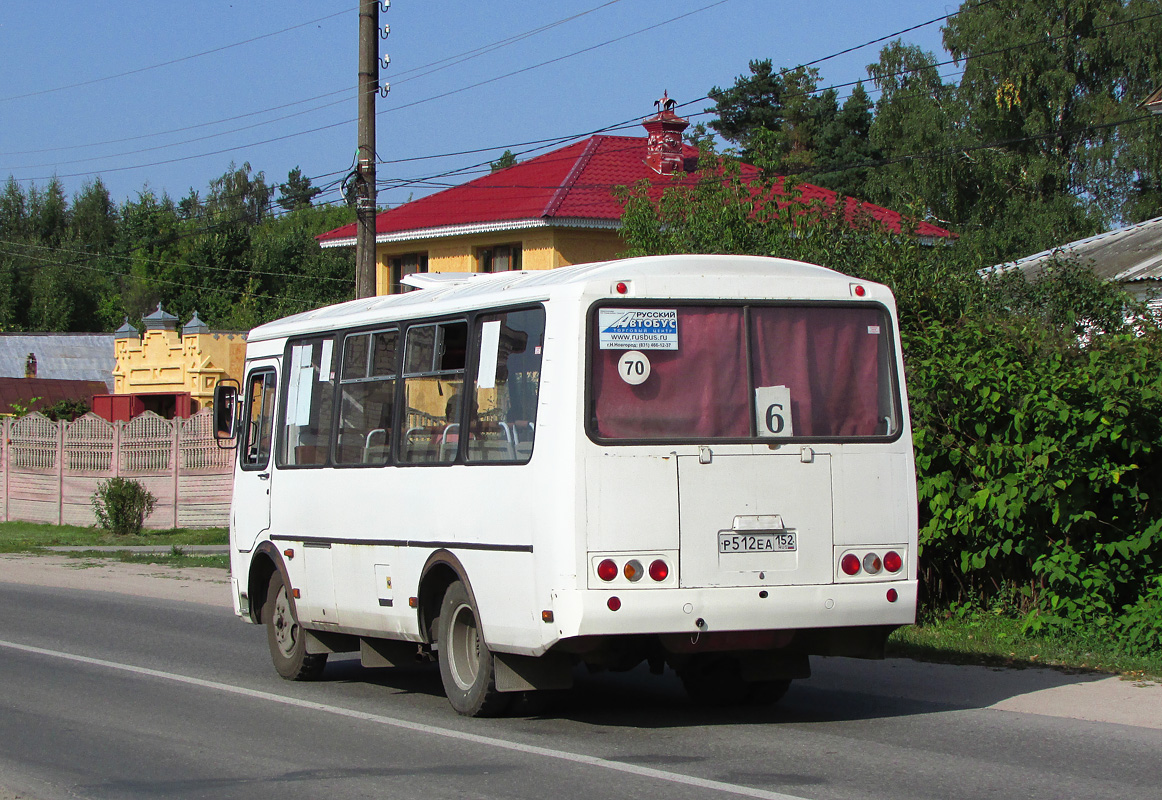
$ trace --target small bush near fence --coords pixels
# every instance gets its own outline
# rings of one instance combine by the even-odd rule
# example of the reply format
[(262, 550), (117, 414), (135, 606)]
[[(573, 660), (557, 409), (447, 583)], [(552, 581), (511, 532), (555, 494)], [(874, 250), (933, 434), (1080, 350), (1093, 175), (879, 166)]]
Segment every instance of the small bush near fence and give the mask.
[(115, 477), (99, 484), (92, 498), (93, 509), (99, 525), (118, 535), (137, 535), (141, 533), (145, 519), (153, 510), (157, 499), (136, 480)]

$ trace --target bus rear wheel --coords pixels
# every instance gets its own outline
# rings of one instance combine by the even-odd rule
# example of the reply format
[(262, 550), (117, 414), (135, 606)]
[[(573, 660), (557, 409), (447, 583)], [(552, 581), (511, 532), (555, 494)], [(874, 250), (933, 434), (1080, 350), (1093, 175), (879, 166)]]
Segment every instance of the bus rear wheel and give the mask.
[(269, 650), (276, 670), (283, 678), (296, 681), (315, 680), (321, 675), (327, 660), (327, 654), (310, 654), (306, 652), (305, 634), (298, 622), (294, 603), (281, 573), (276, 570), (271, 577), (262, 616), (266, 624)]
[(444, 690), (453, 708), (464, 716), (493, 716), (502, 714), (511, 701), (511, 695), (497, 691), (495, 684), (495, 664), (493, 655), (488, 649), (481, 633), (478, 613), (463, 582), (455, 581), (446, 590), (440, 609), (437, 637), (439, 667)]

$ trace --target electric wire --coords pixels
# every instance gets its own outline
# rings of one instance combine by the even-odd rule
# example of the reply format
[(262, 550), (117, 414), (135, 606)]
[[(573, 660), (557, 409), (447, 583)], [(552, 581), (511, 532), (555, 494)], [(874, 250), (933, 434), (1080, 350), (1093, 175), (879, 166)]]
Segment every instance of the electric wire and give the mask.
[(0, 98), (0, 102), (14, 101), (92, 85), (173, 65), (249, 44), (350, 13), (350, 8), (270, 33), (264, 34), (241, 41), (144, 67), (137, 68), (112, 75), (87, 80), (67, 85)]

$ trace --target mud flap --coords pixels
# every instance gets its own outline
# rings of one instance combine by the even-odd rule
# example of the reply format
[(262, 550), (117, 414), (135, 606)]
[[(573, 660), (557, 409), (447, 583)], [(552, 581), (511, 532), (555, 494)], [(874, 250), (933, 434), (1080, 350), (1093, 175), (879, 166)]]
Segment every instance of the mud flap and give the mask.
[(513, 692), (569, 689), (573, 686), (572, 661), (566, 655), (550, 654), (538, 657), (525, 656), (508, 653), (494, 653), (495, 685), (498, 692)]

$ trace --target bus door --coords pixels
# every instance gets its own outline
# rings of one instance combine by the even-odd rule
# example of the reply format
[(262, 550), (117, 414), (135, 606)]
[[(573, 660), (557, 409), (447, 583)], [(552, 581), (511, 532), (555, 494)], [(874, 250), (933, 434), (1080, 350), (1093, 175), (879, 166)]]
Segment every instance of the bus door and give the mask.
[(705, 446), (700, 455), (678, 457), (680, 556), (680, 580), (684, 587), (791, 585), (822, 584), (832, 582), (833, 527), (831, 457), (807, 447), (785, 448), (788, 452), (722, 456)]
[(255, 542), (270, 526), (270, 488), (272, 477), (271, 458), (278, 376), (277, 361), (272, 358), (252, 363), (246, 377), (244, 388), (239, 450), (239, 468), (236, 474), (232, 506), (233, 514), (234, 545), (241, 551), (251, 551)]

